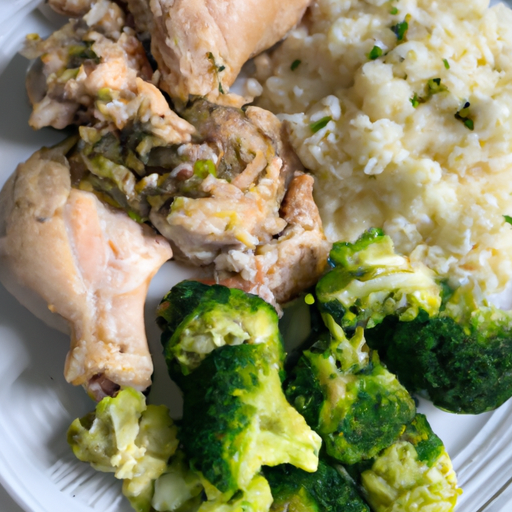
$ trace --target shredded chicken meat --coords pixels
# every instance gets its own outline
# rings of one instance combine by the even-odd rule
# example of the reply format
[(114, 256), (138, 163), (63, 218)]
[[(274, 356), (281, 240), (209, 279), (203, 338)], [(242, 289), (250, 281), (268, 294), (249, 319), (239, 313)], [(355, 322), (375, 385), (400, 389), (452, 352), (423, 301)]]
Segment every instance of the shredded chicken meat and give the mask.
[[(171, 258), (172, 252), (167, 241), (146, 226), (137, 224), (123, 212), (104, 205), (94, 194), (72, 188), (69, 165), (64, 155), (69, 148), (65, 143), (56, 148), (40, 150), (18, 168), (1, 192), (0, 251), (2, 278), (14, 276), (19, 284), (42, 297), (51, 312), (62, 317), (69, 322), (71, 333), (71, 347), (65, 363), (65, 378), (71, 383), (85, 386), (98, 400), (105, 391), (120, 386), (131, 386), (142, 391), (150, 385), (153, 368), (145, 334), (143, 307), (150, 280), (164, 262)], [(2, 279), (8, 289), (23, 300), (19, 290), (11, 279)]]
[(41, 58), (42, 64), (35, 72), (29, 73), (27, 86), (33, 109), (29, 122), (32, 127), (38, 129), (48, 125), (60, 129), (72, 124), (104, 127), (110, 125), (120, 130), (129, 123), (138, 123), (147, 131), (167, 144), (181, 143), (189, 140), (194, 128), (172, 111), (159, 89), (151, 83), (152, 71), (143, 48), (134, 31), (126, 26), (126, 16), (118, 5), (108, 0), (98, 0), (82, 19), (72, 20), (45, 40), (34, 37), (27, 41), (23, 54), (30, 58)]

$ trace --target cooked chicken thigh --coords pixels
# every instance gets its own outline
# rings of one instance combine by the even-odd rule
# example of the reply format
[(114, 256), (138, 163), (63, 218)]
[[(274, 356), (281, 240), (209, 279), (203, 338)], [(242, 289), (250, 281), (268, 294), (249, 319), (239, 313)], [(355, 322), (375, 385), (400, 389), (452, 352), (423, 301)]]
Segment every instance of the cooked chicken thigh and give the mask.
[(119, 133), (93, 134), (92, 142), (80, 141), (74, 162), (85, 171), (80, 178), (80, 187), (93, 191), (100, 197), (106, 196), (133, 215), (150, 222), (172, 245), (175, 257), (202, 266), (213, 264), (221, 280), (238, 275), (242, 287), (259, 294), (272, 303), (287, 301), (317, 279), (325, 266), (329, 246), (324, 237), (320, 218), (312, 197), (313, 179), (305, 174), (293, 175), (303, 167), (287, 142), (285, 126), (271, 113), (255, 107), (249, 107), (244, 111), (211, 103), (198, 98), (184, 109), (181, 114), (196, 128), (191, 142), (180, 145), (153, 147), (142, 162), (132, 156), (146, 144), (147, 135), (126, 128)]
[(27, 77), (27, 87), (33, 110), (29, 123), (35, 129), (50, 126), (60, 129), (72, 124), (91, 125), (102, 128), (111, 126), (120, 130), (128, 124), (136, 124), (140, 129), (156, 137), (155, 144), (175, 144), (189, 141), (194, 128), (172, 111), (160, 90), (151, 83), (152, 71), (142, 46), (133, 30), (127, 27), (125, 14), (118, 5), (108, 0), (98, 0), (82, 18), (72, 20), (45, 40), (33, 36), (28, 40), (22, 53), (29, 58), (40, 58), (41, 64), (33, 69)]
[(190, 95), (221, 97), (233, 83), (247, 60), (281, 40), (288, 31), (299, 22), (310, 0), (229, 0), (220, 2), (213, 0), (152, 0), (149, 2), (154, 18), (152, 29), (152, 51), (163, 77), (161, 85), (170, 95), (184, 100)]
[[(149, 227), (137, 224), (124, 213), (104, 205), (94, 194), (72, 188), (68, 160), (63, 156), (69, 148), (64, 143), (52, 149), (41, 149), (19, 167), (0, 193), (1, 215), (0, 230), (0, 263), (3, 275), (15, 276), (21, 285), (34, 291), (46, 301), (49, 310), (68, 321), (71, 329), (71, 347), (65, 362), (65, 379), (76, 385), (84, 385), (98, 400), (116, 386), (131, 386), (142, 391), (150, 385), (153, 368), (145, 334), (143, 308), (149, 282), (160, 266), (173, 255), (167, 241), (153, 232)], [(16, 295), (18, 290), (11, 280), (2, 279), (8, 289)]]
[[(268, 243), (285, 229), (287, 222), (278, 214), (281, 204), (294, 171), (303, 168), (293, 151), (288, 147), (281, 123), (274, 115), (255, 107), (250, 107), (244, 112), (238, 109), (216, 105), (204, 100), (197, 100), (182, 113), (197, 130), (198, 145), (185, 145), (175, 151), (181, 156), (181, 161), (169, 175), (176, 175), (174, 199), (170, 206), (165, 196), (161, 199), (162, 209), (154, 199), (150, 219), (161, 234), (172, 242), (176, 257), (186, 259), (198, 265), (209, 265), (220, 254), (235, 249), (246, 252), (255, 250), (260, 245)], [(165, 164), (166, 149), (160, 151), (160, 165)], [(205, 161), (206, 148), (210, 148), (211, 156)], [(176, 172), (176, 168), (181, 176), (181, 183)]]
[(278, 238), (260, 246), (252, 254), (234, 250), (218, 256), (215, 262), (219, 282), (226, 285), (240, 288), (248, 292), (257, 294), (274, 304), (284, 304), (303, 290), (314, 285), (325, 270), (330, 246), (324, 235), (318, 209), (313, 198), (313, 187), (314, 181), (311, 176), (296, 172), (281, 206), (281, 217), (287, 226)]

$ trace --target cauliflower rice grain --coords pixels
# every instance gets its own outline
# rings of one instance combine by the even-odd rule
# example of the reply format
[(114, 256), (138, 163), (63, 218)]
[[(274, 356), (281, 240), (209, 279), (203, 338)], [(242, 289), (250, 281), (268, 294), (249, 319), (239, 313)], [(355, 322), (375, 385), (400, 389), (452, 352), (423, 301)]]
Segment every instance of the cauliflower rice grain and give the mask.
[(500, 293), (512, 278), (512, 227), (503, 218), (512, 212), (512, 11), (502, 5), (490, 8), (485, 0), (434, 2), (426, 0), (315, 0), (306, 19), (272, 55), (256, 59), (256, 78), (265, 85), (258, 105), (280, 113), (289, 122), (293, 144), (303, 162), (317, 177), (316, 196), (329, 240), (354, 240), (369, 227), (382, 227), (395, 241), (397, 250), (427, 264), (455, 286), (473, 278), (487, 294)]

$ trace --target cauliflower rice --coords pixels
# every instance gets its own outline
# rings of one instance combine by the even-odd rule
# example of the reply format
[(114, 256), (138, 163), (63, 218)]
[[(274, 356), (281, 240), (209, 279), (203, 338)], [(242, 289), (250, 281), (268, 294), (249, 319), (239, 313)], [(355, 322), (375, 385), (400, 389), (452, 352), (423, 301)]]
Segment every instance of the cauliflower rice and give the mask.
[(289, 122), (293, 144), (302, 161), (316, 176), (316, 197), (329, 241), (354, 240), (369, 227), (381, 227), (394, 239), (397, 250), (427, 264), (455, 286), (473, 278), (487, 295), (502, 292), (512, 277), (512, 227), (503, 217), (512, 213), (512, 12), (502, 4), (489, 9), (487, 0), (454, 0), (439, 3), (428, 0), (315, 0), (306, 20), (271, 54), (256, 58), (256, 77), (264, 87), (257, 104), (279, 114)]

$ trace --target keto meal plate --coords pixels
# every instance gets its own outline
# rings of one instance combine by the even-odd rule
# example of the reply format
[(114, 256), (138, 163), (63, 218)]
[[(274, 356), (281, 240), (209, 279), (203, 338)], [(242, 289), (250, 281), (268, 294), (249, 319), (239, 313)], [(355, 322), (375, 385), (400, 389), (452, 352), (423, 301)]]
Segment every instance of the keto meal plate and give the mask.
[[(68, 385), (63, 376), (62, 369), (69, 342), (66, 336), (48, 327), (25, 309), (0, 285), (0, 459), (0, 482), (23, 509), (32, 512), (128, 512), (132, 509), (121, 493), (121, 483), (109, 474), (99, 473), (76, 459), (66, 441), (66, 432), (72, 421), (90, 411), (93, 404), (81, 388)], [(456, 510), (467, 512), (488, 512), (509, 511), (512, 507), (512, 400), (495, 411), (476, 416), (448, 414), (421, 399), (419, 411), (426, 414), (434, 430), (443, 440), (457, 472), (459, 485), (464, 490)], [(23, 84), (29, 62), (17, 53), (25, 34), (35, 32), (46, 36), (64, 20), (45, 8), (26, 0), (22, 2), (4, 2), (0, 9), (0, 189), (18, 164), (42, 146), (56, 143), (63, 139), (63, 133), (47, 128), (35, 132), (27, 124), (30, 108)], [(154, 321), (156, 308), (163, 295), (178, 281), (198, 274), (198, 270), (171, 262), (164, 265), (152, 282), (146, 304), (146, 328), (155, 366), (150, 403), (168, 405), (173, 417), (179, 417), (181, 406), (178, 390), (168, 377), (159, 340), (160, 332)], [(286, 339), (296, 339), (304, 335), (307, 325), (301, 324), (303, 315), (295, 311), (301, 306), (297, 304), (284, 314), (283, 325)]]

